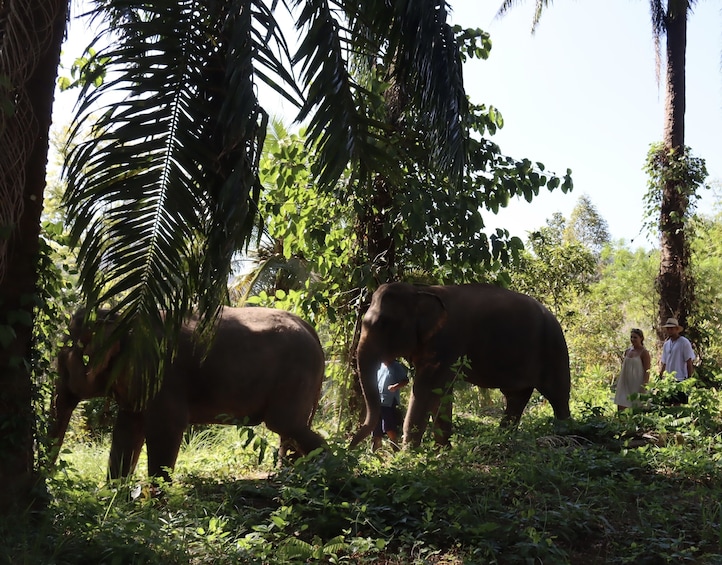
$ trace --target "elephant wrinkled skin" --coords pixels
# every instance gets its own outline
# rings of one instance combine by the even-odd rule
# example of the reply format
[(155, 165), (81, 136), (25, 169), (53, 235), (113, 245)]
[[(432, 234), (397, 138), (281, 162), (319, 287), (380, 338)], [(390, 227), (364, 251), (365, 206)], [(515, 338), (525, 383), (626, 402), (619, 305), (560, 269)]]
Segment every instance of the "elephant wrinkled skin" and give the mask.
[(452, 404), (450, 400), (440, 401), (452, 392), (454, 375), (451, 365), (465, 356), (471, 365), (465, 372), (465, 380), (480, 387), (500, 389), (507, 401), (503, 423), (517, 424), (535, 388), (549, 401), (557, 419), (569, 419), (570, 372), (568, 350), (561, 327), (550, 311), (531, 297), (498, 287), (481, 284), (438, 286), (419, 286), (403, 283), (392, 283), (379, 286), (364, 317), (357, 355), (357, 363), (366, 404), (366, 419), (350, 443), (355, 446), (371, 433), (380, 413), (380, 403), (375, 374), (381, 362), (388, 363), (399, 357), (405, 357), (415, 368), (412, 392), (404, 424), (404, 444), (414, 446), (420, 443), (429, 418), (433, 417), (436, 443), (447, 444), (451, 433)]
[(70, 340), (58, 356), (59, 377), (56, 383), (50, 436), (56, 441), (56, 454), (62, 443), (72, 411), (82, 399), (111, 395), (119, 404), (119, 413), (114, 426), (109, 464), (110, 478), (125, 477), (134, 471), (144, 440), (147, 444), (149, 476), (169, 479), (168, 469), (174, 468), (183, 434), (189, 424), (236, 423), (256, 425), (262, 422), (280, 436), (282, 449), (291, 444), (305, 454), (325, 444), (323, 438), (309, 427), (319, 400), (325, 367), (324, 353), (315, 330), (299, 317), (281, 310), (255, 307), (241, 308), (226, 308), (220, 314), (210, 348), (196, 344), (193, 336), (196, 320), (185, 324), (180, 334), (176, 357), (167, 360), (158, 392), (138, 412), (129, 393), (132, 376), (126, 375), (110, 380), (114, 358), (123, 345), (112, 347), (98, 369), (88, 370), (84, 362), (92, 344), (92, 335), (84, 323), (82, 312), (75, 315), (70, 326)]

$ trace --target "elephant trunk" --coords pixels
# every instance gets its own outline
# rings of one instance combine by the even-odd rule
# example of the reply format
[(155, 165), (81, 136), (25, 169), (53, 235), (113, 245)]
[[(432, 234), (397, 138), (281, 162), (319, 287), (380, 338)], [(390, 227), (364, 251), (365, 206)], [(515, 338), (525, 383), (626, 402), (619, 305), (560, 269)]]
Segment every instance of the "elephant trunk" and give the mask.
[(49, 462), (51, 466), (55, 464), (59, 455), (71, 416), (73, 411), (81, 399), (73, 396), (69, 391), (65, 390), (57, 393), (53, 401), (53, 405), (51, 409), (51, 419), (48, 434), (50, 441), (50, 453)]
[(55, 383), (55, 388), (52, 400), (48, 434), (50, 449), (49, 462), (50, 466), (54, 465), (59, 455), (70, 420), (73, 411), (84, 397), (77, 394), (71, 388), (72, 384), (78, 380), (77, 376), (73, 379), (73, 372), (80, 372), (85, 375), (85, 368), (82, 364), (82, 360), (69, 348), (63, 348), (58, 355), (58, 377)]
[(81, 399), (71, 391), (68, 385), (68, 368), (66, 364), (66, 352), (61, 352), (58, 361), (58, 368), (59, 376), (56, 381), (54, 394), (52, 400), (48, 434), (50, 451), (49, 460), (50, 467), (54, 465), (58, 458), (72, 413), (77, 406)]
[(350, 442), (350, 448), (357, 445), (371, 434), (378, 422), (381, 410), (381, 402), (376, 376), (382, 360), (380, 355), (365, 343), (362, 335), (357, 354), (357, 363), (360, 380), (366, 406), (366, 411), (365, 420)]

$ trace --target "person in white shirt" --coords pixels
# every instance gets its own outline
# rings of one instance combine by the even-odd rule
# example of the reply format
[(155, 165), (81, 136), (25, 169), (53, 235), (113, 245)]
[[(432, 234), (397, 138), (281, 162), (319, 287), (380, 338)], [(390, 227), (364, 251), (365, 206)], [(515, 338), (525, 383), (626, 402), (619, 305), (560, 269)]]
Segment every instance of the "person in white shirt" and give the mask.
[(399, 424), (395, 408), (400, 404), (400, 396), (399, 389), (408, 384), (407, 370), (399, 361), (395, 360), (388, 365), (382, 363), (377, 373), (378, 388), (381, 400), (381, 410), (379, 420), (373, 434), (372, 450), (376, 451), (381, 447), (383, 435), (386, 434), (391, 442), (393, 449), (398, 450), (398, 428)]
[(619, 411), (632, 407), (634, 403), (629, 396), (643, 392), (649, 381), (651, 361), (650, 353), (644, 346), (644, 335), (641, 329), (633, 328), (630, 332), (630, 338), (631, 346), (625, 352), (621, 371), (617, 383), (615, 399)]
[[(685, 337), (680, 335), (684, 328), (680, 326), (676, 318), (670, 317), (663, 326), (668, 337), (663, 345), (661, 363), (660, 378), (666, 373), (672, 374), (677, 382), (681, 382), (692, 376), (694, 372), (694, 367), (693, 362), (695, 355), (690, 341)], [(674, 404), (686, 404), (688, 399), (686, 393), (680, 391), (671, 399)]]

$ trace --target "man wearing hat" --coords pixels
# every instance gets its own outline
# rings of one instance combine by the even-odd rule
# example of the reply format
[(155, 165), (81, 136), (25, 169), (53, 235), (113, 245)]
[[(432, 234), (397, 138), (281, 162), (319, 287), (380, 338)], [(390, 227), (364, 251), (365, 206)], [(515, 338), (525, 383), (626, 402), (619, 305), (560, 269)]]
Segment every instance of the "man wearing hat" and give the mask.
[[(695, 355), (689, 340), (683, 336), (680, 335), (684, 328), (680, 326), (676, 318), (670, 317), (663, 326), (668, 337), (668, 339), (664, 342), (662, 352), (660, 377), (666, 372), (673, 374), (677, 382), (683, 381), (692, 375), (694, 371), (693, 360)], [(674, 403), (683, 404), (687, 402), (687, 394), (681, 391), (672, 399)]]

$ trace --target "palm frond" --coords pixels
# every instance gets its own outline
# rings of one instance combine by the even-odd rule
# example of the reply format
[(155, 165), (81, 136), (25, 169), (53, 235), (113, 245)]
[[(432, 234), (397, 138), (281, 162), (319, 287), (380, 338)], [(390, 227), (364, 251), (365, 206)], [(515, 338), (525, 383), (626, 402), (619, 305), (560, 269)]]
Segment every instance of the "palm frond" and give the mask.
[(442, 0), (408, 0), (404, 2), (391, 3), (395, 11), (387, 61), (388, 66), (393, 61), (394, 69), (405, 91), (411, 94), (422, 120), (422, 130), (427, 132), (432, 161), (443, 169), (448, 170), (452, 178), (460, 178), (466, 164), (467, 136), (463, 119), (468, 113), (469, 107), (463, 84), (462, 62), (453, 29), (447, 22), (449, 16), (446, 2)]
[(650, 0), (650, 9), (652, 28), (655, 57), (655, 75), (658, 86), (660, 81), (662, 62), (661, 49), (661, 40), (664, 36), (666, 32), (666, 18), (664, 6), (662, 0)]
[[(535, 0), (535, 6), (532, 21), (531, 31), (532, 35), (536, 32), (543, 12), (545, 8), (552, 4), (552, 0)], [(495, 19), (500, 19), (506, 15), (515, 7), (522, 4), (525, 0), (505, 0), (495, 15)]]
[(286, 291), (301, 288), (310, 276), (308, 265), (304, 260), (297, 257), (286, 258), (281, 254), (275, 253), (265, 257), (257, 257), (254, 268), (250, 271), (235, 278), (230, 286), (231, 301), (233, 305), (242, 306), (251, 296), (256, 296), (263, 292), (273, 295), (278, 289)]
[[(96, 7), (105, 24), (94, 44), (108, 46), (97, 50), (96, 59), (108, 79), (95, 91), (86, 82), (70, 138), (66, 172), (68, 187), (65, 197), (73, 240), (78, 243), (82, 287), (91, 304), (109, 303), (121, 314), (119, 328), (135, 341), (127, 362), (142, 369), (144, 359), (158, 359), (166, 345), (156, 335), (174, 335), (191, 309), (197, 308), (208, 325), (226, 296), (233, 252), (243, 247), (252, 229), (259, 195), (258, 162), (268, 119), (256, 100), (253, 79), (256, 66), (279, 72), (282, 68), (268, 45), (269, 34), (278, 39), (275, 23), (262, 2), (222, 2), (190, 0), (96, 0)], [(73, 145), (88, 130), (90, 138)], [(165, 329), (158, 334), (159, 322)]]
[(524, 0), (504, 0), (502, 4), (495, 15), (495, 19), (500, 19), (506, 15), (516, 6), (522, 4)]
[[(330, 3), (324, 0), (312, 0), (304, 2), (299, 14), (297, 26), (300, 30), (306, 28), (306, 33), (293, 58), (294, 64), (301, 64), (301, 75), (308, 89), (307, 96), (298, 118), (303, 120), (310, 116), (307, 135), (318, 144), (319, 152), (319, 161), (316, 168), (320, 184), (330, 187), (340, 178), (349, 163), (354, 163), (357, 171), (370, 171), (379, 169), (377, 163), (383, 160), (383, 155), (373, 144), (383, 126), (372, 118), (366, 110), (365, 91), (354, 79), (348, 70), (348, 60), (352, 48), (351, 37), (345, 23), (344, 11), (338, 6), (333, 10)], [(296, 0), (296, 6), (301, 5), (301, 0)]]
[(321, 0), (295, 0), (295, 6), (301, 7), (298, 25), (307, 32), (293, 60), (302, 65), (302, 77), (308, 87), (308, 95), (300, 119), (310, 116), (309, 137), (318, 141), (321, 179), (324, 185), (336, 181), (350, 162), (354, 171), (369, 172), (389, 170), (393, 165), (379, 142), (389, 134), (388, 126), (375, 116), (373, 108), (384, 106), (378, 94), (360, 84), (349, 70), (354, 60), (370, 67), (381, 66), (391, 71), (390, 78), (412, 95), (415, 108), (426, 122), (420, 131), (426, 136), (433, 161), (458, 178), (465, 164), (467, 134), (462, 119), (468, 109), (461, 69), (461, 62), (453, 28), (447, 23), (448, 13), (446, 3), (440, 0), (410, 0), (395, 2), (376, 0), (356, 2)]

